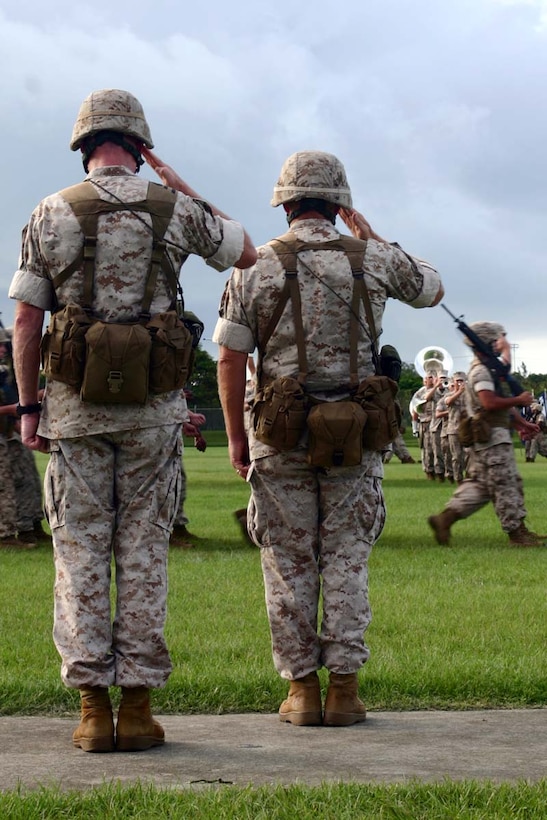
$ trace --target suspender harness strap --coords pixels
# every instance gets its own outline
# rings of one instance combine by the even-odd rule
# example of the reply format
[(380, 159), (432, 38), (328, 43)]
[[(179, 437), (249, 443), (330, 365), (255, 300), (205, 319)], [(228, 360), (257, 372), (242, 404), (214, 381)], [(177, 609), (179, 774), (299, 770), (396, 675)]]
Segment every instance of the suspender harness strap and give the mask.
[[(135, 202), (108, 202), (101, 199), (95, 186), (89, 180), (61, 191), (62, 195), (74, 212), (84, 236), (83, 246), (76, 259), (53, 279), (53, 286), (56, 290), (77, 270), (83, 266), (83, 304), (68, 304), (54, 313), (42, 341), (42, 363), (47, 377), (79, 388), (82, 401), (101, 403), (144, 404), (150, 393), (164, 393), (183, 388), (189, 377), (193, 361), (192, 335), (176, 311), (178, 278), (167, 254), (164, 236), (172, 217), (176, 201), (176, 191), (149, 182), (146, 199)], [(119, 211), (150, 213), (153, 239), (151, 256), (145, 281), (139, 317), (134, 322), (118, 323), (101, 322), (93, 314), (94, 288), (98, 219), (100, 214)], [(166, 277), (171, 296), (171, 307), (167, 312), (150, 316), (150, 310), (160, 269)]]
[(146, 319), (153, 296), (160, 267), (167, 278), (171, 292), (174, 306), (176, 301), (178, 280), (167, 256), (164, 236), (173, 214), (177, 194), (172, 190), (153, 183), (148, 184), (147, 196), (144, 200), (133, 202), (109, 202), (102, 200), (96, 187), (88, 180), (60, 191), (61, 196), (69, 203), (79, 223), (85, 240), (77, 258), (53, 279), (53, 286), (55, 290), (62, 284), (84, 263), (84, 288), (83, 307), (88, 313), (92, 310), (98, 218), (100, 214), (119, 211), (143, 212), (151, 214), (153, 245), (140, 314)]

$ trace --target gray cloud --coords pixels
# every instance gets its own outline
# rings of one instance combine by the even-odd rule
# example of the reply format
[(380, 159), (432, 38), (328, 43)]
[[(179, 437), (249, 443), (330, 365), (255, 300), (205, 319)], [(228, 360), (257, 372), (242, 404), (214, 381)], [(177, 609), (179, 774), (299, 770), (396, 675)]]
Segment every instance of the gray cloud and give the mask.
[[(228, 4), (213, 0), (202, 6), (162, 0), (148, 6), (122, 0), (81, 5), (58, 0), (46, 6), (33, 0), (19, 6), (0, 0), (0, 96), (3, 114), (1, 141), (5, 198), (0, 230), (0, 309), (7, 324), (14, 313), (6, 292), (17, 262), (21, 229), (40, 198), (83, 177), (79, 158), (67, 148), (79, 102), (94, 88), (126, 87), (144, 104), (158, 152), (200, 193), (244, 223), (257, 245), (284, 231), (283, 215), (268, 206), (272, 187), (284, 158), (294, 150), (317, 147), (338, 154), (346, 165), (356, 204), (381, 234), (436, 265), (444, 277), (447, 304), (470, 321), (493, 318), (507, 326), (519, 360), (536, 372), (547, 372), (542, 307), (547, 299), (544, 250), (546, 113), (539, 94), (547, 79), (545, 0), (456, 0), (451, 4), (420, 0), (390, 0), (368, 3), (352, 0), (335, 7), (325, 0), (299, 6), (280, 0), (251, 5), (238, 0)], [(392, 302), (386, 311), (384, 339), (398, 345), (406, 362), (428, 344), (444, 346), (455, 358), (468, 355), (447, 315), (440, 308), (417, 312)], [(187, 302), (205, 319), (210, 338), (225, 277), (210, 271), (198, 260), (190, 260), (182, 273)]]

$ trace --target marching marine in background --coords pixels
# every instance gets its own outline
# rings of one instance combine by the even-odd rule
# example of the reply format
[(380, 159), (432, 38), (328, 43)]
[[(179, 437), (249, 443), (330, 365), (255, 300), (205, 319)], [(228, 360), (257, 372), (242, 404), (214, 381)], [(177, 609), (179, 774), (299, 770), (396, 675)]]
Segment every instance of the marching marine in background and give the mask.
[[(32, 449), (50, 453), (45, 486), (46, 512), (53, 536), (56, 575), (54, 640), (62, 660), (61, 677), (66, 686), (81, 690), (81, 721), (73, 736), (74, 745), (90, 752), (144, 750), (164, 743), (164, 730), (151, 715), (150, 689), (164, 687), (172, 668), (164, 635), (167, 595), (167, 562), (169, 537), (178, 505), (182, 430), (185, 408), (182, 395), (191, 356), (190, 334), (177, 309), (180, 269), (189, 254), (198, 255), (219, 272), (236, 263), (246, 267), (254, 263), (257, 254), (243, 227), (203, 200), (149, 150), (154, 146), (141, 103), (127, 91), (108, 89), (92, 92), (80, 106), (69, 147), (81, 152), (87, 180), (46, 198), (36, 207), (24, 232), (19, 266), (9, 292), (17, 302), (14, 332), (15, 367), (21, 405), (22, 441)], [(136, 177), (144, 156), (164, 180), (183, 193)], [(37, 400), (40, 343), (47, 383), (42, 406)], [(115, 728), (108, 687), (120, 686), (122, 695)], [(111, 562), (115, 563), (116, 605), (111, 614)], [(44, 311), (53, 313), (41, 343)]]
[[(503, 529), (508, 535), (510, 544), (519, 547), (535, 547), (543, 544), (544, 538), (528, 530), (525, 524), (526, 512), (521, 478), (518, 472), (510, 430), (512, 425), (527, 437), (538, 433), (538, 426), (525, 421), (515, 408), (527, 407), (533, 402), (533, 396), (527, 390), (511, 396), (504, 395), (501, 380), (491, 365), (491, 359), (501, 358), (508, 370), (511, 362), (511, 348), (504, 329), (500, 324), (491, 322), (477, 322), (468, 328), (477, 340), (476, 345), (466, 336), (465, 342), (473, 347), (475, 355), (468, 374), (466, 390), (467, 422), (464, 429), (460, 428), (462, 443), (470, 449), (467, 477), (459, 486), (441, 513), (428, 518), (438, 544), (445, 545), (449, 543), (451, 527), (457, 521), (468, 517), (491, 501)], [(490, 351), (488, 356), (478, 346)]]
[[(363, 636), (371, 618), (368, 594), (368, 556), (384, 525), (382, 449), (397, 435), (400, 419), (393, 411), (397, 382), (385, 376), (377, 346), (386, 301), (392, 297), (417, 308), (435, 305), (444, 293), (438, 273), (429, 265), (381, 238), (362, 215), (354, 210), (344, 166), (334, 155), (317, 151), (300, 151), (287, 158), (273, 193), (272, 206), (283, 205), (290, 231), (258, 249), (258, 263), (248, 270), (234, 269), (224, 292), (214, 339), (220, 346), (218, 375), (232, 466), (252, 486), (247, 527), (260, 550), (274, 662), (279, 675), (290, 682), (289, 695), (279, 709), (280, 720), (299, 725), (345, 726), (365, 720), (367, 710), (358, 696), (358, 671), (370, 655)], [(258, 348), (257, 387), (248, 442), (245, 419), (246, 356)], [(317, 669), (329, 669), (329, 685), (323, 709)], [(339, 214), (354, 237), (341, 234), (334, 224)], [(391, 351), (391, 364), (396, 365), (396, 354)]]
[(529, 421), (538, 425), (540, 429), (540, 433), (532, 438), (524, 440), (525, 454), (526, 462), (534, 463), (535, 459), (538, 454), (546, 456), (546, 450), (544, 442), (546, 426), (546, 420), (542, 405), (535, 399), (524, 414), (525, 418)]

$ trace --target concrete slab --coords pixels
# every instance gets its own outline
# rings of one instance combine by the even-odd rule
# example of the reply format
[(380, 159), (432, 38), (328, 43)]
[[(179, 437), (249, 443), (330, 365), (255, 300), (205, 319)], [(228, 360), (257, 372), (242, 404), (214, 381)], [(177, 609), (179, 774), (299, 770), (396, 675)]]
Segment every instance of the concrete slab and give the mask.
[(0, 790), (12, 790), (20, 784), (27, 787), (51, 786), (79, 790), (113, 781), (151, 783), (163, 788), (197, 788), (217, 784), (251, 785), (304, 783), (315, 786), (325, 782), (405, 782), (413, 777), (429, 783), (442, 780), (487, 779), (496, 782), (535, 781), (547, 777), (547, 709), (444, 712), (370, 712), (366, 723), (347, 728), (297, 727), (280, 722), (275, 714), (158, 716), (166, 731), (166, 746), (139, 753), (88, 754), (72, 747), (71, 735), (78, 718), (20, 717), (0, 717)]

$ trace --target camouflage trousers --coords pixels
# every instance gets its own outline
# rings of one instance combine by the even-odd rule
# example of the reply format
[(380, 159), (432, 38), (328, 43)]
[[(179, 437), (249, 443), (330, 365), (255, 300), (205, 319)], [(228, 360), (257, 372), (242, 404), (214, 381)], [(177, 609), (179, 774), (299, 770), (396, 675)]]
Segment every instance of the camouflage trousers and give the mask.
[(512, 443), (502, 443), (479, 451), (469, 448), (468, 477), (459, 486), (445, 508), (457, 514), (460, 519), (468, 517), (491, 501), (494, 506), (496, 514), (504, 531), (509, 533), (517, 529), (526, 516), (522, 480), (518, 471)]
[[(260, 548), (274, 664), (279, 674), (286, 679), (299, 678), (323, 666), (334, 672), (349, 673), (357, 671), (370, 656), (363, 637), (371, 619), (368, 591), (368, 557), (384, 526), (385, 508), (380, 478), (366, 475), (361, 466), (323, 470), (309, 466), (304, 450), (295, 450), (255, 460), (250, 477), (252, 492), (248, 513), (248, 524), (252, 538)], [(322, 617), (318, 635), (319, 602), (322, 593)]]
[(32, 531), (35, 522), (41, 522), (44, 517), (42, 507), (42, 484), (36, 464), (34, 452), (25, 447), (17, 436), (13, 436), (8, 442), (9, 455), (14, 485), (16, 500), (17, 519), (16, 524), (19, 533)]
[(16, 532), (16, 500), (7, 442), (4, 436), (0, 434), (0, 538), (15, 536)]
[(187, 493), (186, 489), (187, 485), (187, 478), (183, 462), (181, 459), (180, 470), (181, 470), (180, 477), (180, 500), (176, 515), (174, 522), (175, 526), (188, 526), (189, 520), (185, 513), (184, 506)]
[(457, 433), (449, 433), (448, 437), (452, 464), (453, 476), (456, 481), (459, 482), (463, 481), (467, 457), (466, 452), (461, 444)]
[[(179, 424), (53, 441), (45, 481), (45, 501), (47, 517), (53, 536), (55, 575), (54, 641), (62, 660), (61, 676), (64, 683), (73, 688), (110, 685), (159, 688), (165, 684), (172, 667), (164, 636), (167, 594), (167, 562), (169, 538), (179, 499), (181, 444), (181, 429)], [(111, 615), (111, 563), (115, 568), (115, 612)]]
[(441, 445), (442, 457), (444, 465), (444, 475), (448, 478), (453, 478), (453, 467), (449, 441), (448, 434), (446, 433), (441, 433), (440, 439)]
[(433, 472), (438, 476), (445, 476), (445, 467), (441, 434), (441, 427), (435, 430), (430, 433), (431, 439), (431, 444), (433, 452), (433, 457), (434, 467)]
[(434, 474), (435, 470), (435, 459), (433, 445), (433, 436), (429, 428), (429, 422), (422, 422), (420, 425), (420, 435), (421, 441), (422, 465), (423, 471), (427, 474)]

